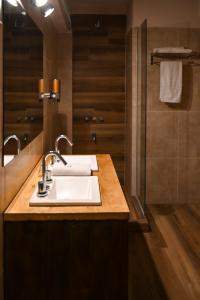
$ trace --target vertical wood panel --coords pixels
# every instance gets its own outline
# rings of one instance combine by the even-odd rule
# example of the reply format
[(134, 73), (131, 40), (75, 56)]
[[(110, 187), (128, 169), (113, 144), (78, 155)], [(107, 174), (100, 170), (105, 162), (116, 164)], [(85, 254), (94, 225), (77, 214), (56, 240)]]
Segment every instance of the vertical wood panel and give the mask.
[[(68, 137), (72, 139), (72, 33), (68, 33), (66, 34), (62, 34), (58, 36), (58, 51), (57, 55), (58, 55), (57, 61), (58, 77), (61, 82), (61, 97), (60, 101), (58, 105), (58, 113), (56, 125), (56, 136), (63, 134), (67, 134)], [(59, 148), (61, 151), (61, 153), (72, 153), (72, 148), (65, 142), (59, 144)]]
[(125, 136), (125, 185), (126, 191), (130, 197), (131, 194), (132, 172), (132, 167), (131, 169), (132, 163), (132, 113), (132, 30), (130, 30), (127, 35), (126, 40), (126, 116), (125, 118), (126, 122), (125, 127), (126, 125)]
[[(123, 183), (124, 171), (124, 147), (125, 103), (125, 38), (126, 20), (125, 16), (114, 16), (80, 15), (82, 16), (73, 15), (72, 22), (74, 43), (73, 54), (73, 111), (74, 125), (73, 129), (75, 146), (74, 153), (110, 153), (111, 155), (119, 177)], [(95, 117), (103, 117), (104, 121), (94, 121), (84, 122), (84, 116)], [(96, 145), (92, 140), (92, 133), (96, 134), (97, 140)]]

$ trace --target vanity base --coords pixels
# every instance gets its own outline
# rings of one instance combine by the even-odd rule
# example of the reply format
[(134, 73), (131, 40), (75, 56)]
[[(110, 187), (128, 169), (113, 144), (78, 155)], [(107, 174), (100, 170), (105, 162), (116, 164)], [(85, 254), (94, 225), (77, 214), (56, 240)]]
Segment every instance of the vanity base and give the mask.
[(128, 300), (128, 258), (127, 235), (127, 220), (108, 220), (106, 221), (50, 221), (4, 222), (5, 255), (4, 258), (5, 282), (5, 300), (59, 300)]

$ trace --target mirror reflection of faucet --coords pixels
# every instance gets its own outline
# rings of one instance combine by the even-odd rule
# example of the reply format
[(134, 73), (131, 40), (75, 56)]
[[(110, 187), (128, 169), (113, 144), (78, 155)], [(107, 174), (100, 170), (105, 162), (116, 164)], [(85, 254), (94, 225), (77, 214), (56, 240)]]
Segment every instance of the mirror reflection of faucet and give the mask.
[(17, 156), (20, 152), (21, 146), (20, 139), (16, 136), (18, 135), (12, 134), (14, 135), (11, 135), (5, 138), (4, 142), (4, 146), (6, 146), (6, 145), (10, 140), (14, 139), (17, 143)]
[[(60, 153), (59, 148), (58, 150), (59, 141), (63, 139), (67, 141), (68, 144), (72, 147), (73, 147), (73, 143), (66, 135), (62, 134), (58, 136), (55, 141), (55, 151), (59, 153)], [(60, 160), (57, 158), (55, 158), (53, 160), (53, 164), (55, 161), (55, 159), (57, 159), (58, 162)]]

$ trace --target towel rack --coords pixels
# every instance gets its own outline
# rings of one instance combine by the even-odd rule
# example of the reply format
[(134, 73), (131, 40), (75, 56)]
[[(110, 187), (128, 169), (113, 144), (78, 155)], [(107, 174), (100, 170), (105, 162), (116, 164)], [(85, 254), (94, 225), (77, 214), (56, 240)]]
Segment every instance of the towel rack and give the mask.
[(185, 63), (193, 64), (196, 65), (200, 65), (200, 63), (198, 63), (194, 60), (200, 60), (200, 53), (198, 52), (192, 52), (190, 53), (151, 53), (151, 65), (155, 64), (159, 64), (161, 60), (165, 59), (170, 60), (181, 60)]

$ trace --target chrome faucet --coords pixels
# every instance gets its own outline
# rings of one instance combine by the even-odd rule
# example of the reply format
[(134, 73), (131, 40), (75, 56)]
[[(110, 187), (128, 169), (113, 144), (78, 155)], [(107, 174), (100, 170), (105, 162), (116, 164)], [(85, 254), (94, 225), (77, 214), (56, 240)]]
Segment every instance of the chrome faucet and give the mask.
[(55, 156), (53, 157), (57, 156), (59, 159), (60, 160), (62, 161), (64, 165), (67, 165), (67, 163), (61, 155), (56, 151), (50, 151), (46, 153), (46, 156), (45, 154), (42, 160), (42, 180), (46, 182), (46, 159), (50, 156)]
[(20, 139), (16, 136), (18, 135), (13, 134), (15, 135), (11, 135), (6, 138), (5, 137), (4, 143), (4, 147), (8, 142), (8, 141), (12, 139), (16, 140), (17, 144), (17, 154), (21, 153), (20, 152), (21, 146)]
[(59, 141), (62, 139), (66, 140), (71, 147), (73, 146), (73, 143), (71, 141), (66, 135), (62, 134), (60, 135), (56, 138), (55, 145), (55, 152), (56, 150), (59, 154), (58, 145)]
[(56, 151), (49, 151), (43, 156), (42, 163), (42, 180), (38, 182), (38, 191), (37, 195), (40, 197), (48, 195), (47, 194), (48, 186), (47, 188), (46, 182), (50, 182), (52, 181), (51, 176), (51, 171), (46, 169), (46, 160), (49, 156), (58, 157), (60, 161), (61, 160), (64, 165), (68, 164), (67, 163), (60, 154)]

